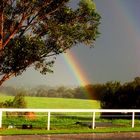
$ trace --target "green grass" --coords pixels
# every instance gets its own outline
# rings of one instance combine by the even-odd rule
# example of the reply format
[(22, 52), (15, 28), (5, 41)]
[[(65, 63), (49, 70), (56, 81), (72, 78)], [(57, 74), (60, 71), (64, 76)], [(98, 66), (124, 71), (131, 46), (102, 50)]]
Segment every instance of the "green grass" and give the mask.
[(13, 96), (7, 96), (0, 94), (0, 102), (2, 102), (6, 100), (10, 100), (14, 98)]
[[(99, 117), (96, 118), (96, 122), (110, 122), (115, 125), (120, 125), (120, 127), (97, 127), (95, 130), (91, 129), (87, 126), (83, 126), (75, 124), (77, 121), (84, 122), (92, 122), (92, 113), (55, 113), (51, 114), (51, 129), (50, 131), (46, 130), (47, 126), (47, 113), (36, 113), (36, 119), (34, 120), (30, 120), (23, 118), (14, 118), (16, 117), (6, 118), (3, 114), (3, 127), (0, 131), (0, 135), (6, 135), (27, 134), (54, 134), (75, 133), (96, 133), (121, 132), (125, 132), (140, 131), (140, 120), (135, 120), (135, 128), (131, 128), (131, 120), (122, 120), (124, 119), (118, 120), (113, 120), (99, 119)], [(96, 101), (92, 100), (71, 99), (57, 98), (34, 97), (33, 97), (26, 97), (25, 99), (27, 102), (27, 107), (30, 108), (38, 108), (59, 109), (89, 109), (100, 108), (100, 103)], [(21, 129), (22, 124), (29, 124), (33, 125), (33, 129), (31, 130), (25, 130)], [(13, 99), (13, 97), (9, 96), (1, 96), (0, 100), (3, 101), (11, 99)], [(7, 129), (7, 126), (11, 124), (13, 124), (17, 127), (13, 129)]]
[[(38, 108), (45, 109), (43, 108), (48, 109), (95, 109), (100, 108), (100, 102), (99, 102), (95, 100), (90, 100), (76, 99), (60, 98), (55, 98), (39, 97), (25, 97), (25, 99), (27, 103), (27, 108), (33, 108), (40, 109)], [(68, 114), (73, 115), (79, 114), (77, 115), (88, 115), (92, 113), (56, 113), (60, 115), (66, 114), (64, 115)], [(8, 99), (12, 99), (15, 97), (9, 96), (1, 96), (1, 101), (10, 100)], [(36, 113), (39, 114), (43, 114), (41, 113)]]
[[(25, 97), (25, 99), (27, 103), (27, 107), (30, 108), (40, 108), (57, 109), (91, 109), (100, 108), (100, 103), (94, 100), (89, 100), (75, 99), (71, 99), (59, 98), (55, 98), (39, 97)], [(11, 99), (13, 99), (13, 97), (11, 96), (0, 96), (0, 102)]]
[(136, 127), (134, 128), (105, 128), (99, 129), (99, 128), (92, 130), (94, 129), (90, 129), (84, 128), (76, 130), (78, 129), (67, 129), (53, 130), (49, 130), (49, 131), (44, 129), (44, 130), (39, 129), (31, 130), (13, 129), (6, 129), (0, 130), (0, 135), (18, 135), (16, 134), (21, 135), (32, 135), (36, 134), (40, 135), (51, 134), (72, 134), (87, 133), (113, 133), (118, 132), (116, 133), (121, 132), (138, 132), (140, 131), (140, 127)]
[[(71, 99), (58, 98), (54, 98), (36, 97), (25, 97), (25, 99), (27, 103), (27, 107), (30, 108), (39, 108), (58, 109), (89, 109), (100, 108), (100, 103), (96, 101), (92, 100)], [(92, 121), (92, 113), (52, 113), (51, 116), (51, 128), (58, 131), (64, 129), (74, 129), (76, 128), (77, 130), (82, 127), (74, 124), (78, 121)], [(4, 113), (3, 118), (3, 128), (7, 128), (9, 126), (7, 125), (13, 124), (17, 127), (21, 128), (22, 124), (32, 124), (35, 129), (42, 128), (40, 129), (45, 129), (47, 126), (47, 113), (36, 113), (36, 119), (32, 121), (24, 118), (18, 118), (18, 119), (14, 117), (10, 118), (6, 118)], [(12, 99), (14, 97), (8, 96), (1, 96), (1, 101)], [(10, 133), (8, 130), (2, 130), (3, 134), (8, 131)], [(18, 130), (14, 132), (19, 132)], [(29, 129), (28, 131), (30, 131)]]
[(72, 109), (70, 108), (75, 109), (85, 109), (100, 108), (100, 103), (94, 100), (87, 100), (75, 99), (71, 99), (57, 98), (53, 98), (37, 97), (26, 97), (26, 98), (28, 105), (29, 108), (46, 108), (53, 109), (51, 108), (56, 109)]

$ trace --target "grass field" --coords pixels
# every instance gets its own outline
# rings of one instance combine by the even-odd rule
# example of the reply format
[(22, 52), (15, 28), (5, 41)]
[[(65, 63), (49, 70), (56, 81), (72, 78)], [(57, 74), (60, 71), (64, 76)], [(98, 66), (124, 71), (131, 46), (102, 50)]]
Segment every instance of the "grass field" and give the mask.
[[(100, 103), (96, 101), (92, 100), (71, 99), (58, 98), (54, 98), (36, 97), (25, 97), (25, 99), (27, 103), (27, 108), (39, 108), (58, 109), (89, 109), (100, 108)], [(92, 113), (52, 113), (51, 116), (51, 128), (54, 130), (70, 128), (72, 129), (77, 128), (77, 129), (82, 127), (74, 124), (78, 121), (92, 121)], [(34, 120), (30, 120), (23, 118), (17, 118), (13, 116), (9, 118), (6, 118), (5, 112), (3, 115), (3, 127), (7, 129), (8, 125), (13, 124), (17, 127), (17, 125), (20, 129), (22, 124), (31, 124), (35, 127), (33, 128), (39, 128), (43, 129), (46, 128), (47, 124), (47, 113), (36, 113), (36, 119)], [(1, 96), (0, 100), (3, 101), (13, 99), (13, 97), (11, 96)]]
[[(72, 99), (58, 98), (54, 98), (38, 97), (25, 97), (25, 99), (27, 103), (27, 107), (30, 108), (40, 108), (57, 109), (89, 109), (100, 108), (100, 103), (94, 100), (88, 100), (76, 99)], [(0, 102), (14, 98), (11, 96), (0, 96)]]
[[(26, 118), (17, 118), (14, 116), (7, 118), (3, 113), (3, 129), (0, 130), (0, 135), (8, 135), (8, 134), (12, 135), (19, 134), (51, 134), (56, 133), (54, 134), (67, 133), (82, 133), (103, 132), (122, 132), (127, 131), (125, 132), (134, 131), (139, 131), (140, 129), (140, 122), (139, 120), (135, 120), (135, 128), (131, 128), (131, 120), (103, 120), (98, 117), (96, 117), (96, 122), (102, 122), (106, 123), (107, 122), (112, 123), (114, 126), (117, 125), (119, 126), (115, 127), (97, 127), (97, 128), (93, 130), (88, 127), (90, 126), (84, 125), (85, 126), (79, 125), (77, 125), (76, 122), (92, 122), (92, 113), (55, 113), (51, 114), (51, 123), (50, 121), (51, 126), (51, 130), (49, 131), (46, 130), (47, 126), (47, 113), (35, 113), (36, 117), (34, 120), (30, 120)], [(27, 107), (30, 108), (38, 108), (59, 109), (95, 109), (100, 108), (100, 103), (96, 101), (92, 100), (71, 99), (57, 98), (34, 97), (33, 97), (26, 97), (25, 99), (27, 103)], [(21, 128), (23, 124), (25, 124), (32, 125), (34, 129), (28, 130), (22, 130)], [(14, 97), (5, 96), (0, 96), (0, 102), (11, 99)], [(7, 129), (7, 127), (12, 124), (17, 128), (11, 129)]]
[(34, 129), (32, 130), (27, 130), (25, 129), (26, 130), (16, 129), (5, 129), (1, 131), (0, 130), (0, 135), (18, 135), (16, 134), (21, 135), (35, 135), (33, 134), (37, 135), (56, 134), (73, 134), (88, 133), (112, 133), (127, 132), (139, 132), (140, 130), (140, 128), (138, 127), (133, 128), (129, 127), (125, 128), (105, 128), (101, 129), (103, 128), (98, 128), (93, 130), (93, 129), (84, 128), (80, 129), (67, 129), (53, 130), (49, 130), (49, 131), (44, 129), (44, 130), (39, 129), (41, 130)]

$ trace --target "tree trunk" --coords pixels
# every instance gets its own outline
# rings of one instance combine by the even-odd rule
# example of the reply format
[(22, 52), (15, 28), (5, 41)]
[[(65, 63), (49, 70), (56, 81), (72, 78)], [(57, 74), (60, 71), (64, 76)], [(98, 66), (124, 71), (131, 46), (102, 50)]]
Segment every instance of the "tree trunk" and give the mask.
[(0, 50), (4, 49), (3, 48), (3, 0), (2, 1), (0, 5)]

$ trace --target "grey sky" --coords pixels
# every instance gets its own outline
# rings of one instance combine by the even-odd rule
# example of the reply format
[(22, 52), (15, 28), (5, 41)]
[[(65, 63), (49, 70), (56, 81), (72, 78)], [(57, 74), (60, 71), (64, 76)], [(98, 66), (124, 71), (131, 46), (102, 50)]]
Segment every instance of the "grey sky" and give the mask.
[[(101, 83), (109, 81), (119, 81), (124, 82), (132, 80), (135, 77), (140, 75), (140, 45), (139, 47), (140, 41), (140, 16), (139, 14), (140, 0), (95, 0), (97, 11), (101, 14), (102, 18), (100, 28), (101, 36), (96, 40), (95, 48), (91, 49), (83, 46), (79, 46), (72, 49), (78, 60), (81, 67), (86, 74), (87, 79), (93, 84), (97, 83)], [(13, 78), (4, 84), (13, 85), (19, 86), (28, 85), (43, 85), (58, 86), (62, 85), (66, 86), (73, 85), (77, 86), (78, 84), (74, 76), (66, 62), (63, 56), (58, 56), (56, 62), (54, 66), (54, 73), (43, 76), (38, 72), (30, 68), (19, 77)]]

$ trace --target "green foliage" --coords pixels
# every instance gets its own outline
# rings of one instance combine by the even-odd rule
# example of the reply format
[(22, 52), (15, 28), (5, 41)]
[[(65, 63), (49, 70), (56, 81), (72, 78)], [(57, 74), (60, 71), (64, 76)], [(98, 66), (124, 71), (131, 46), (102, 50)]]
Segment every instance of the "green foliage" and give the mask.
[[(52, 72), (52, 67), (55, 60), (55, 56), (66, 51), (66, 50), (71, 48), (77, 44), (82, 43), (92, 46), (99, 34), (98, 29), (100, 22), (100, 15), (97, 13), (94, 2), (90, 0), (81, 0), (78, 5), (76, 10), (72, 8), (68, 5), (69, 0), (62, 0), (42, 1), (38, 0), (26, 1), (20, 1), (16, 0), (12, 1), (6, 1), (2, 0), (3, 5), (2, 9), (2, 13), (0, 20), (2, 22), (3, 28), (2, 48), (0, 51), (0, 75), (6, 77), (3, 77), (0, 84), (1, 84), (11, 76), (16, 76), (20, 74), (33, 64), (35, 69), (40, 71), (42, 74), (46, 74), (48, 72)], [(3, 15), (4, 20), (2, 20), (2, 15)]]
[(23, 93), (20, 93), (16, 95), (13, 100), (13, 107), (16, 108), (26, 108), (27, 107), (25, 99)]
[[(118, 104), (116, 101), (116, 92), (118, 92), (118, 90), (119, 90), (121, 86), (119, 82), (109, 82), (105, 84), (103, 93), (101, 99), (101, 108), (111, 109), (112, 108), (117, 108)], [(112, 107), (112, 102), (114, 104)]]
[[(16, 95), (13, 100), (9, 99), (10, 100), (5, 100), (4, 102), (0, 102), (0, 108), (26, 108), (27, 106), (24, 96), (22, 93), (20, 93)], [(14, 116), (18, 116), (18, 117), (23, 115), (25, 113), (17, 112), (6, 112), (6, 116), (9, 117)]]
[(84, 99), (88, 99), (88, 94), (90, 93), (87, 93), (85, 87), (78, 87), (74, 89), (74, 96), (75, 98)]
[(91, 11), (96, 10), (96, 7), (92, 0), (81, 0), (80, 2), (81, 6), (82, 4), (84, 8), (85, 6), (89, 11), (93, 12)]
[(0, 102), (0, 107), (3, 108), (26, 108), (26, 103), (23, 93), (19, 93), (12, 99), (6, 100), (2, 102)]
[(134, 81), (121, 85), (118, 83), (114, 83), (108, 84), (107, 82), (106, 87), (106, 88), (103, 95), (101, 99), (101, 107), (103, 108), (107, 108), (110, 109), (108, 108), (128, 109), (139, 109), (140, 107), (139, 101), (140, 97), (140, 83), (138, 79), (134, 79)]
[[(139, 109), (140, 107), (140, 88), (140, 83), (139, 76), (132, 81), (133, 82), (125, 83), (122, 85), (119, 83), (118, 82), (114, 82), (106, 83), (104, 87), (104, 91), (102, 92), (102, 96), (100, 100), (101, 102), (101, 108), (106, 109)], [(105, 114), (106, 115), (110, 115), (109, 119), (110, 118), (115, 118), (111, 115), (115, 115), (118, 118), (130, 118), (132, 117), (132, 113), (124, 113), (126, 114), (120, 113), (102, 113), (103, 118)], [(139, 113), (136, 113), (136, 117), (138, 117)]]

